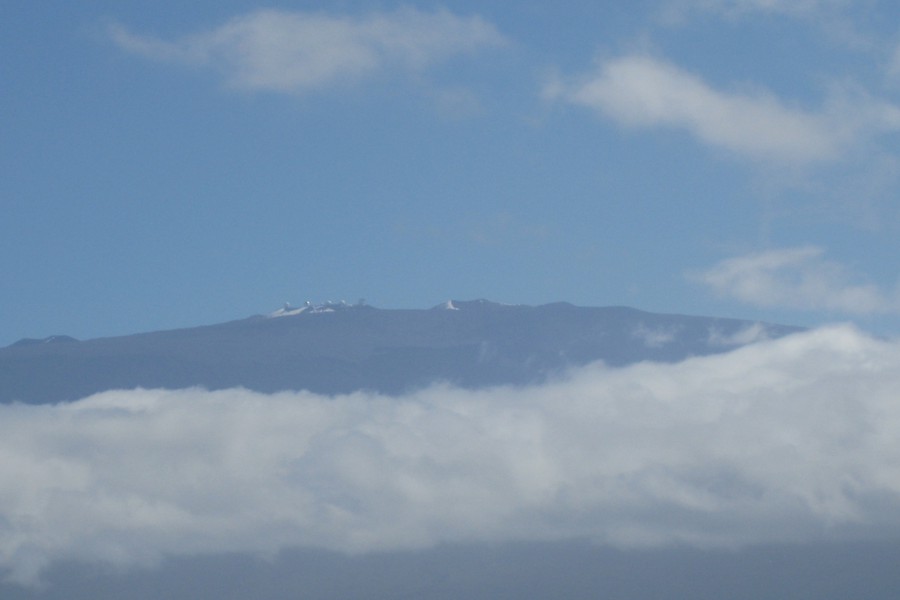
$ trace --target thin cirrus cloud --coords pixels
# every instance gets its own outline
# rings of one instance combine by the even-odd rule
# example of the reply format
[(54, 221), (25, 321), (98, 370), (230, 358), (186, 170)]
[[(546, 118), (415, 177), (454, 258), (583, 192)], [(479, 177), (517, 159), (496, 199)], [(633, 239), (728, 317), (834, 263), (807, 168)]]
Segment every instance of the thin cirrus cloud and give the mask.
[(0, 405), (0, 568), (10, 580), (32, 585), (54, 561), (74, 560), (130, 567), (151, 567), (166, 557), (242, 552), (272, 556), (283, 548), (304, 547), (359, 553), (430, 547), (441, 543), (584, 538), (621, 547), (699, 546), (732, 548), (754, 543), (807, 542), (900, 534), (900, 404), (900, 343), (873, 339), (848, 326), (818, 329), (676, 364), (645, 363), (617, 369), (592, 364), (556, 381), (533, 387), (463, 390), (440, 385), (395, 398), (363, 393), (329, 398), (296, 391), (267, 395), (239, 389), (210, 392), (199, 389), (110, 391), (73, 403), (48, 406)]
[(814, 14), (830, 9), (839, 8), (848, 4), (847, 0), (675, 0), (674, 6), (687, 10), (709, 11), (733, 15), (758, 12), (765, 13), (799, 15)]
[(776, 249), (725, 259), (706, 270), (691, 274), (691, 278), (708, 286), (719, 295), (729, 297), (755, 306), (832, 311), (858, 315), (900, 312), (900, 286), (893, 290), (886, 290), (871, 283), (857, 283), (849, 269), (837, 262), (825, 259), (823, 249), (813, 246)]
[(222, 73), (229, 85), (242, 89), (303, 94), (395, 69), (415, 71), (457, 55), (470, 54), (483, 47), (504, 45), (506, 41), (493, 25), (477, 16), (461, 17), (447, 11), (425, 12), (410, 8), (390, 13), (374, 13), (359, 17), (295, 11), (261, 10), (234, 18), (217, 28), (171, 41), (134, 33), (118, 23), (110, 28), (110, 37), (122, 49), (148, 58), (216, 69)]
[(791, 17), (815, 21), (818, 20), (829, 23), (836, 18), (842, 18), (853, 3), (849, 0), (665, 0), (662, 4), (660, 15), (663, 23), (679, 25), (688, 22), (694, 15), (710, 14), (733, 20), (760, 15), (765, 16)]
[(863, 90), (849, 85), (833, 85), (824, 107), (816, 112), (789, 106), (769, 91), (733, 91), (717, 89), (698, 76), (666, 61), (643, 55), (631, 55), (604, 61), (595, 72), (568, 82), (558, 80), (550, 82), (545, 89), (545, 97), (591, 109), (619, 124), (633, 128), (667, 128), (685, 131), (704, 144), (729, 151), (734, 155), (766, 164), (799, 166), (832, 162), (841, 158), (858, 145), (877, 136), (900, 129), (900, 108), (874, 98)]
[(900, 44), (896, 44), (893, 50), (887, 67), (887, 78), (895, 85), (900, 82)]

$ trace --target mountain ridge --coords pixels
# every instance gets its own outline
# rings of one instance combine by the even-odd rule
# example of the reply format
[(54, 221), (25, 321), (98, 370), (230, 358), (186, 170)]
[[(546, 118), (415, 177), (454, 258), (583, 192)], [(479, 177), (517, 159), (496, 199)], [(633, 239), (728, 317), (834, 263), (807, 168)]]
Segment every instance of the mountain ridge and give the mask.
[(361, 303), (305, 304), (302, 310), (286, 307), (279, 311), (216, 324), (77, 341), (60, 335), (55, 342), (16, 343), (0, 350), (0, 402), (43, 403), (69, 401), (108, 389), (205, 387), (211, 389), (242, 387), (263, 392), (303, 389), (326, 395), (365, 389), (393, 395), (439, 381), (470, 388), (493, 385), (537, 383), (568, 368), (600, 360), (615, 367), (645, 360), (672, 362), (692, 356), (722, 352), (754, 340), (784, 336), (801, 328), (736, 319), (653, 313), (629, 307), (581, 307), (561, 301), (537, 306), (502, 304), (480, 299), (467, 301), (453, 300), (429, 309), (381, 309)]

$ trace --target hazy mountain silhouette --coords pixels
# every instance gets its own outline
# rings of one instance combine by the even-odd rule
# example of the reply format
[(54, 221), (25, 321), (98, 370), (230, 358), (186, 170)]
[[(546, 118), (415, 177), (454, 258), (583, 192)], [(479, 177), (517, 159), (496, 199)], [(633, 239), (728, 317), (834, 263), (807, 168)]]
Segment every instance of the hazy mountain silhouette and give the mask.
[(671, 361), (725, 351), (758, 337), (779, 337), (799, 329), (732, 319), (656, 314), (623, 307), (588, 308), (559, 303), (538, 306), (506, 305), (478, 300), (452, 301), (431, 309), (384, 310), (364, 305), (326, 304), (281, 309), (273, 314), (208, 326), (80, 341), (62, 335), (40, 340), (23, 340), (0, 350), (0, 402), (44, 403), (73, 400), (104, 390), (124, 388), (181, 388), (195, 386), (217, 389), (239, 386), (263, 392), (303, 389), (328, 394), (364, 389), (394, 394), (440, 380), (470, 388), (500, 384), (523, 384), (541, 381), (570, 367), (601, 360), (615, 367), (644, 360)]

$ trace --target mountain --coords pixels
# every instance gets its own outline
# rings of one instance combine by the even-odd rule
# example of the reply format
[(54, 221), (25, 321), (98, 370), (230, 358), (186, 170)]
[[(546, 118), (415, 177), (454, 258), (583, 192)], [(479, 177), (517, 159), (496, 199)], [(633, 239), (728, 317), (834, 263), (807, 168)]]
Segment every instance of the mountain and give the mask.
[(64, 336), (18, 342), (0, 350), (0, 402), (49, 403), (74, 400), (104, 390), (124, 388), (181, 388), (195, 386), (217, 389), (239, 386), (262, 392), (303, 389), (330, 395), (364, 389), (393, 394), (439, 381), (470, 388), (502, 384), (523, 384), (542, 381), (571, 367), (599, 361), (616, 366), (647, 360), (668, 362), (725, 351), (756, 339), (780, 337), (798, 328), (739, 320), (651, 313), (625, 307), (578, 307), (563, 302), (537, 306), (499, 304), (485, 300), (450, 301), (430, 309), (379, 309), (363, 304), (328, 303), (295, 308), (288, 306), (272, 313), (215, 325), (80, 341)]

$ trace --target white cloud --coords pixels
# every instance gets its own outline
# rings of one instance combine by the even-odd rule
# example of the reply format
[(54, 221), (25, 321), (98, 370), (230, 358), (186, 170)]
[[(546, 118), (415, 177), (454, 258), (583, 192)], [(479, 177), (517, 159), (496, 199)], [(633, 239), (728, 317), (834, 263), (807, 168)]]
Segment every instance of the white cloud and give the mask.
[(662, 15), (665, 21), (672, 23), (683, 22), (693, 13), (712, 13), (728, 18), (738, 18), (755, 14), (813, 18), (838, 14), (852, 3), (847, 0), (669, 0), (663, 7)]
[(701, 9), (718, 11), (727, 13), (734, 12), (738, 13), (755, 12), (790, 14), (802, 14), (825, 10), (847, 5), (847, 0), (689, 0), (689, 3)]
[(640, 340), (649, 348), (660, 348), (674, 341), (679, 332), (679, 328), (651, 328), (642, 323), (631, 333), (634, 337)]
[(900, 107), (874, 97), (859, 87), (846, 83), (834, 83), (829, 89), (822, 107), (815, 111), (790, 106), (766, 90), (740, 91), (717, 89), (698, 76), (668, 62), (644, 55), (630, 55), (605, 61), (592, 73), (567, 81), (555, 79), (545, 87), (545, 97), (588, 108), (623, 126), (637, 128), (666, 128), (683, 130), (704, 144), (729, 151), (735, 155), (772, 165), (800, 165), (832, 162), (846, 157), (856, 148), (882, 135), (900, 131)]
[(243, 390), (117, 391), (58, 406), (0, 405), (0, 565), (17, 581), (30, 582), (52, 561), (71, 558), (124, 565), (151, 565), (164, 556), (242, 552), (269, 554), (291, 545), (359, 552), (421, 547), (456, 541), (549, 540), (588, 536), (598, 543), (625, 546), (688, 544), (709, 547), (765, 542), (802, 541), (896, 531), (900, 523), (900, 343), (879, 342), (845, 326), (808, 332), (678, 364), (641, 364), (615, 370), (596, 365), (574, 371), (567, 379), (540, 386), (469, 391), (438, 386), (397, 398), (363, 394), (327, 398), (306, 393), (261, 394)]
[(783, 307), (835, 311), (854, 314), (870, 314), (900, 312), (900, 287), (890, 291), (869, 283), (854, 283), (854, 278), (847, 268), (837, 262), (826, 260), (822, 249), (814, 246), (771, 250), (723, 260), (707, 270), (694, 274), (692, 278), (709, 286), (718, 294), (763, 307)]
[(419, 70), (455, 55), (472, 53), (480, 47), (505, 44), (504, 37), (489, 23), (478, 17), (460, 17), (446, 11), (427, 13), (411, 8), (390, 13), (372, 14), (362, 17), (333, 16), (322, 13), (270, 10), (261, 10), (235, 18), (216, 29), (171, 41), (136, 34), (119, 25), (110, 28), (111, 37), (122, 49), (151, 58), (219, 69), (230, 84), (238, 88), (293, 93), (306, 93), (395, 68), (406, 70)]
[(887, 65), (887, 77), (895, 82), (900, 80), (900, 43), (894, 47)]
[(645, 56), (628, 56), (606, 61), (597, 71), (571, 84), (556, 83), (548, 89), (548, 95), (594, 110), (623, 125), (633, 127), (667, 127), (685, 130), (702, 142), (758, 160), (778, 162), (801, 163), (831, 160), (840, 154), (845, 127), (832, 127), (830, 120), (820, 115), (787, 106), (768, 92), (734, 92), (717, 90), (697, 76), (669, 63)]
[(727, 347), (736, 347), (768, 340), (769, 336), (768, 326), (762, 323), (754, 323), (733, 333), (727, 334), (718, 329), (713, 329), (709, 332), (709, 336), (707, 342), (710, 346)]

